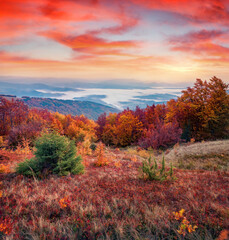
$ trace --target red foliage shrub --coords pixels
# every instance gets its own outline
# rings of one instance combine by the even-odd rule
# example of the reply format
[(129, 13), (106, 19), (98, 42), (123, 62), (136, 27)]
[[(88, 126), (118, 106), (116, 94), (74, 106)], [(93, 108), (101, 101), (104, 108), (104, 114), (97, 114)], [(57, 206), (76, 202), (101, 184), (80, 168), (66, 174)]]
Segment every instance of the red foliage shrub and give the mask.
[(96, 122), (97, 124), (97, 126), (95, 130), (96, 130), (96, 133), (99, 140), (102, 140), (102, 135), (104, 128), (106, 124), (106, 113), (102, 114), (98, 117), (98, 118)]
[(38, 137), (42, 129), (42, 125), (40, 123), (36, 122), (31, 122), (31, 123), (20, 125), (11, 129), (10, 133), (9, 131), (8, 141), (8, 145), (13, 148), (18, 147), (16, 146), (21, 146), (25, 140), (29, 140), (30, 144)]
[(161, 147), (168, 147), (173, 145), (177, 143), (180, 139), (180, 138), (182, 131), (178, 126), (178, 124), (173, 122), (174, 123), (165, 123), (161, 121), (159, 121), (156, 126), (149, 129), (144, 132), (143, 136), (139, 141), (138, 143), (140, 147), (147, 148), (151, 147), (155, 149), (157, 149)]
[(10, 130), (14, 127), (21, 125), (22, 123), (26, 121), (28, 114), (29, 111), (27, 106), (22, 102), (17, 100), (12, 99), (11, 101), (6, 99), (2, 97), (0, 97), (0, 135), (8, 135)]

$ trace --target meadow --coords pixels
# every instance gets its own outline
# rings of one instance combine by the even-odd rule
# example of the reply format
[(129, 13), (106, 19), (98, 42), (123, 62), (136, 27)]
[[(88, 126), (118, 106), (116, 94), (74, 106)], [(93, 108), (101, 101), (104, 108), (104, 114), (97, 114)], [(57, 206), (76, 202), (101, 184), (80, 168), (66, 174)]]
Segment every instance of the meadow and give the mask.
[[(81, 175), (75, 175), (61, 176), (51, 175), (43, 179), (31, 178), (24, 177), (15, 173), (15, 168), (18, 163), (33, 156), (33, 152), (28, 148), (19, 148), (15, 151), (0, 149), (1, 167), (1, 207), (0, 230), (2, 239), (227, 239), (228, 230), (229, 204), (229, 177), (228, 168), (220, 171), (216, 169), (211, 170), (204, 170), (200, 167), (193, 170), (181, 169), (175, 158), (170, 157), (175, 150), (179, 154), (185, 148), (189, 148), (189, 153), (196, 149), (195, 143), (182, 146), (176, 146), (169, 152), (165, 154), (165, 158), (174, 163), (174, 175), (177, 179), (162, 181), (150, 181), (142, 178), (139, 169), (142, 163), (153, 152), (134, 148), (123, 149), (113, 148), (105, 148), (103, 154), (106, 164), (100, 166), (96, 165), (99, 155), (94, 151), (83, 156), (83, 163), (85, 167), (85, 173)], [(224, 147), (218, 150), (217, 154), (223, 154), (228, 157), (229, 141), (224, 141)], [(157, 151), (156, 158), (160, 165), (161, 154)], [(218, 144), (212, 142), (203, 144)], [(205, 151), (206, 156), (211, 152)]]

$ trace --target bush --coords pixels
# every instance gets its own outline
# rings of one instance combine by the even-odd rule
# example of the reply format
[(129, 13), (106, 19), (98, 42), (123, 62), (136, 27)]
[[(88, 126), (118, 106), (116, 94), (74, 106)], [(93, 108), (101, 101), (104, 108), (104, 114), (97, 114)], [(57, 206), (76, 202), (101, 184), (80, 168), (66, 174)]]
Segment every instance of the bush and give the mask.
[(40, 123), (36, 122), (33, 123), (23, 124), (12, 128), (9, 133), (8, 140), (8, 144), (11, 148), (16, 149), (18, 145), (19, 146), (23, 146), (23, 142), (26, 140), (28, 140), (31, 146), (35, 140), (39, 135), (42, 129), (42, 125)]
[(144, 133), (141, 139), (139, 140), (138, 145), (143, 148), (148, 149), (146, 148), (152, 147), (153, 149), (166, 148), (171, 146), (179, 142), (182, 131), (176, 122), (170, 123), (172, 122), (166, 123), (165, 123), (161, 121), (156, 124), (155, 128), (151, 128), (144, 132)]
[(26, 159), (24, 162), (20, 163), (19, 164), (16, 170), (18, 173), (28, 177), (36, 175), (40, 175), (40, 169), (35, 158), (31, 158), (33, 159)]
[(96, 150), (97, 159), (95, 163), (95, 165), (99, 167), (104, 166), (109, 164), (109, 162), (107, 158), (105, 157), (104, 144), (101, 142), (100, 142), (97, 147)]
[(74, 174), (78, 174), (83, 173), (84, 167), (81, 162), (81, 157), (76, 155), (76, 149), (74, 141), (69, 140), (66, 136), (61, 136), (56, 133), (49, 133), (47, 134), (43, 134), (35, 143), (36, 150), (34, 158), (25, 161), (19, 164), (16, 170), (19, 174), (22, 174), (26, 176), (35, 176), (33, 175), (39, 176), (45, 173), (53, 173), (61, 175), (66, 175), (70, 173)]
[(162, 166), (159, 170), (157, 163), (155, 158), (153, 163), (151, 158), (150, 156), (148, 160), (144, 160), (141, 167), (140, 166), (140, 170), (143, 176), (143, 178), (150, 180), (154, 180), (163, 181), (167, 179), (168, 177), (173, 178), (173, 168), (172, 163), (170, 168), (167, 172), (165, 169), (165, 160), (163, 155), (162, 164)]

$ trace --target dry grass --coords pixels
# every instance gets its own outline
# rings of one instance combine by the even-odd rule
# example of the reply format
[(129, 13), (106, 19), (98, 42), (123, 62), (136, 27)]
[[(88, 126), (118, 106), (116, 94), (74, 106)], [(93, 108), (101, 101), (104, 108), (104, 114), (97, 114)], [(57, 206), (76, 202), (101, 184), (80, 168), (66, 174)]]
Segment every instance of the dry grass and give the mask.
[(192, 169), (215, 170), (221, 170), (228, 171), (229, 167), (229, 140), (224, 140), (220, 141), (204, 142), (196, 143), (192, 143), (184, 145), (179, 146), (179, 145), (174, 146), (174, 147), (167, 155), (166, 153), (166, 158), (167, 162), (172, 162), (174, 166), (184, 169)]
[(146, 159), (150, 157), (150, 155), (154, 154), (153, 153), (153, 151), (151, 151), (143, 149), (139, 149), (135, 147), (129, 147), (126, 151), (127, 154), (137, 156), (143, 159)]

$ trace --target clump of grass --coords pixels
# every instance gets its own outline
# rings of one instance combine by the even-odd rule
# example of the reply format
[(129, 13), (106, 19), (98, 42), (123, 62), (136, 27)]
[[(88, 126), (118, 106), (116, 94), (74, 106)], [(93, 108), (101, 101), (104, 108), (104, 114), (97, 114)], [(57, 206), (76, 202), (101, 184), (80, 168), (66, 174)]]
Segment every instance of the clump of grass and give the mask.
[(161, 168), (159, 168), (155, 158), (153, 162), (151, 157), (148, 158), (148, 160), (144, 160), (141, 167), (140, 168), (143, 178), (150, 180), (164, 181), (165, 180), (169, 177), (172, 178), (174, 178), (173, 173), (173, 168), (172, 163), (169, 170), (167, 171), (165, 168), (165, 159), (163, 155), (162, 161)]
[(139, 148), (141, 149), (139, 149), (131, 147), (129, 147), (126, 152), (131, 155), (135, 155), (145, 159), (148, 159), (150, 156), (150, 152), (151, 154), (152, 150), (149, 151), (148, 149), (148, 151), (144, 149)]

